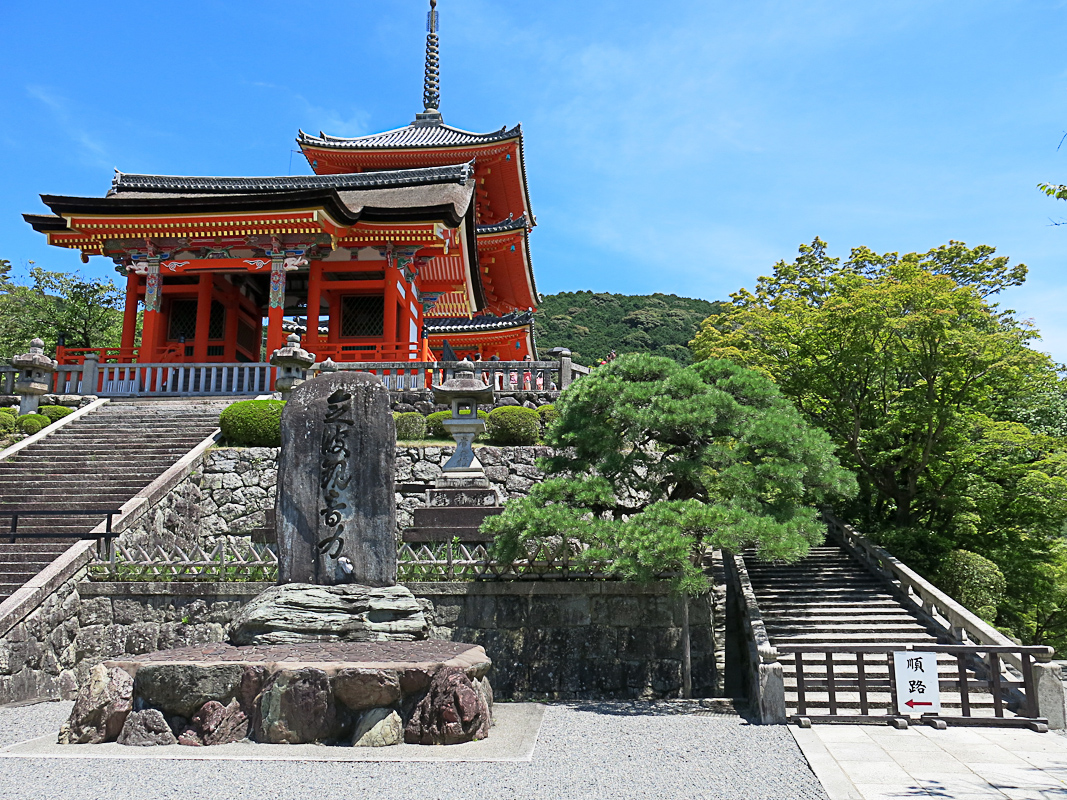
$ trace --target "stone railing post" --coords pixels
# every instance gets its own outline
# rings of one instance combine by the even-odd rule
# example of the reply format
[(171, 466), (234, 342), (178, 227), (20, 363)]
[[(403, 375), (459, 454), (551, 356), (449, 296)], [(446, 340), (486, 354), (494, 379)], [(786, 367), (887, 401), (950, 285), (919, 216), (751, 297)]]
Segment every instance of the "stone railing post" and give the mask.
[(29, 353), (13, 356), (10, 363), (20, 371), (14, 389), (15, 394), (21, 395), (19, 415), (35, 413), (39, 406), (40, 396), (52, 391), (52, 379), (57, 367), (56, 362), (44, 354), (44, 342), (38, 337), (31, 341)]
[(1051, 661), (1041, 662), (1032, 663), (1034, 696), (1031, 700), (1037, 716), (1047, 718), (1049, 730), (1061, 730), (1067, 728), (1067, 704), (1060, 665)]
[(760, 721), (764, 724), (784, 724), (787, 720), (787, 714), (785, 697), (783, 665), (777, 659), (776, 654), (770, 656), (771, 660), (767, 660), (767, 655), (761, 653), (761, 660), (759, 664), (756, 679), (758, 687), (758, 696)]
[(85, 395), (95, 395), (97, 392), (99, 368), (99, 354), (95, 352), (89, 352), (84, 357), (82, 375), (80, 386), (80, 394)]
[(560, 355), (560, 378), (559, 387), (561, 391), (570, 385), (572, 378), (572, 372), (571, 368), (572, 360), (569, 352)]

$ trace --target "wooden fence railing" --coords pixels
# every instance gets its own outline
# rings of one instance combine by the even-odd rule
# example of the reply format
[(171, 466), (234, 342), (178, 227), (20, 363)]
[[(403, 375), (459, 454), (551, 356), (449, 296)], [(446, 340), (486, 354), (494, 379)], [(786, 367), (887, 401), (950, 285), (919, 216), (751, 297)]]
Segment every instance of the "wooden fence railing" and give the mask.
[[(923, 651), (939, 654), (937, 681), (942, 711), (936, 714), (921, 714), (920, 721), (943, 729), (947, 724), (1027, 727), (1041, 731), (1048, 730), (1049, 719), (1041, 716), (1034, 668), (1036, 659), (1048, 660), (1053, 653), (1050, 647), (950, 645), (921, 643), (913, 645), (892, 644), (824, 645), (782, 645), (777, 650), (795, 670), (795, 699), (786, 698), (786, 705), (793, 711), (790, 718), (806, 728), (814, 720), (828, 722), (861, 722), (880, 717), (897, 727), (907, 728), (909, 715), (899, 713), (898, 693), (893, 666), (894, 653)], [(1019, 662), (1021, 670), (1005, 669), (1003, 662), (1009, 658)]]
[(1022, 661), (1009, 650), (1016, 646), (1013, 641), (942, 591), (916, 572), (833, 515), (829, 510), (823, 509), (823, 516), (828, 524), (830, 535), (841, 543), (849, 553), (870, 571), (888, 583), (897, 597), (955, 641), (963, 644), (970, 643), (1009, 649), (1003, 658), (1016, 669), (1022, 670)]

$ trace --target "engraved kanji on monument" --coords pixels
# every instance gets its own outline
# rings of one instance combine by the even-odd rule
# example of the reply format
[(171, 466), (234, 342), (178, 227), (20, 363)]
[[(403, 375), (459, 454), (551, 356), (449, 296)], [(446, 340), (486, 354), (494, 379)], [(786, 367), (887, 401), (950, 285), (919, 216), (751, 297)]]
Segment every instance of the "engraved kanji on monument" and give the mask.
[(280, 450), (276, 507), (280, 583), (305, 583), (321, 585), (352, 583), (374, 587), (391, 586), (396, 584), (395, 431), (388, 391), (375, 375), (352, 372), (333, 372), (308, 380), (294, 389), (281, 416), (282, 444)]

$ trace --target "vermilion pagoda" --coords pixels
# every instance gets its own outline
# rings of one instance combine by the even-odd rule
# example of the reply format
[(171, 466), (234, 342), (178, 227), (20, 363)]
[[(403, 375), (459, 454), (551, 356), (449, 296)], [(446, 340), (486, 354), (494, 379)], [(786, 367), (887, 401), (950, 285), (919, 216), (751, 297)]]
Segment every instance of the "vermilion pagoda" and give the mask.
[[(53, 245), (81, 250), (83, 261), (94, 255), (109, 256), (128, 275), (121, 347), (101, 351), (101, 362), (258, 362), (267, 359), (293, 329), (303, 334), (302, 345), (323, 360), (381, 362), (437, 360), (446, 340), (458, 356), (478, 354), (508, 361), (535, 356), (531, 315), (538, 302), (527, 238), (535, 220), (529, 206), (520, 126), (482, 134), (446, 126), (439, 111), (437, 12), (430, 10), (424, 111), (404, 128), (356, 138), (299, 133), (297, 141), (315, 175), (288, 177), (183, 177), (118, 173), (105, 197), (41, 196), (53, 214), (24, 216)], [(60, 361), (78, 364), (87, 351), (59, 348)], [(140, 347), (136, 346), (138, 305), (144, 312)]]

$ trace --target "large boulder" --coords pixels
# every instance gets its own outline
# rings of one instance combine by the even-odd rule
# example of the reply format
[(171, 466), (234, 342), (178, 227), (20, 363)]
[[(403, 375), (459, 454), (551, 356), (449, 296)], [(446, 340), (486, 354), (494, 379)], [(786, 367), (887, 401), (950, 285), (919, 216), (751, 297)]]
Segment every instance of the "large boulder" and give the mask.
[(192, 726), (196, 733), (199, 741), (206, 746), (210, 746), (240, 741), (248, 737), (250, 721), (236, 698), (226, 705), (214, 700), (206, 702), (192, 718)]
[(133, 746), (148, 746), (176, 744), (177, 740), (162, 713), (157, 709), (146, 709), (129, 714), (118, 738), (118, 744)]
[(399, 586), (375, 588), (352, 584), (325, 586), (292, 583), (268, 588), (240, 610), (231, 623), (228, 632), (230, 642), (236, 645), (258, 645), (312, 642), (414, 641), (427, 638), (428, 626), (418, 602), (407, 588)]
[(403, 742), (404, 728), (402, 720), (398, 712), (391, 708), (372, 708), (362, 714), (356, 724), (352, 739), (353, 746), (362, 747), (378, 747), (395, 745)]
[(146, 706), (157, 708), (168, 714), (190, 717), (207, 701), (212, 700), (227, 704), (238, 694), (246, 668), (240, 664), (216, 664), (199, 666), (195, 665), (158, 663), (144, 665), (137, 670), (135, 681), (135, 693), (140, 703)]
[(289, 743), (330, 742), (342, 735), (346, 722), (335, 701), (329, 676), (322, 670), (311, 668), (280, 670), (271, 676), (260, 695), (254, 726), (256, 740), (265, 743)]
[(371, 669), (365, 668), (346, 668), (338, 671), (333, 680), (333, 689), (336, 699), (353, 712), (370, 708), (392, 706), (401, 699), (401, 688), (398, 673), (394, 670)]
[(121, 732), (132, 707), (134, 680), (127, 671), (117, 668), (110, 668), (101, 664), (93, 667), (77, 695), (70, 717), (61, 729), (58, 740), (59, 744), (79, 744), (115, 741)]
[(476, 688), (471, 678), (461, 668), (441, 668), (433, 677), (426, 695), (416, 705), (404, 732), (405, 742), (413, 744), (457, 744), (487, 738), (491, 724), (491, 710), (484, 692), (480, 686)]

